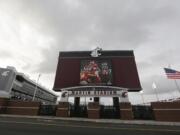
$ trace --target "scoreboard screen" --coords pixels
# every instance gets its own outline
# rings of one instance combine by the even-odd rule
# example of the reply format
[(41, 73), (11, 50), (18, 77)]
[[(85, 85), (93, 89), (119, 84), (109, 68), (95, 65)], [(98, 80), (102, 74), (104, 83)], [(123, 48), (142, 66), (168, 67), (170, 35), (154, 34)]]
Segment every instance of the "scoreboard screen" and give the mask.
[(81, 60), (80, 71), (80, 84), (83, 85), (112, 85), (112, 68), (111, 61), (109, 60)]

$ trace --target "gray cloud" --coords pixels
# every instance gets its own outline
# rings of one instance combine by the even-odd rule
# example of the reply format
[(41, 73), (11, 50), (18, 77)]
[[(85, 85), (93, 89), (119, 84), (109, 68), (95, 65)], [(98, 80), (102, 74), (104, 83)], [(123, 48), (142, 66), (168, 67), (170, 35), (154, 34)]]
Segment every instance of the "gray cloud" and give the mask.
[[(154, 1), (148, 2), (142, 1), (138, 2), (128, 1), (110, 1), (106, 2), (102, 1), (79, 1), (79, 7), (73, 8), (66, 5), (66, 10), (62, 7), (55, 6), (51, 3), (54, 10), (49, 10), (46, 17), (51, 18), (50, 27), (54, 32), (57, 44), (53, 45), (50, 50), (44, 50), (42, 53), (46, 59), (40, 63), (38, 70), (41, 71), (54, 73), (56, 68), (57, 61), (58, 55), (58, 51), (69, 50), (83, 50), (90, 49), (89, 45), (90, 46), (99, 44), (102, 48), (107, 49), (136, 49), (139, 47), (146, 45), (146, 43), (151, 42), (154, 33), (152, 27), (161, 25), (165, 23), (165, 28), (167, 24), (167, 26), (171, 27), (171, 23), (176, 20), (179, 15), (179, 11), (177, 12), (176, 6), (168, 1), (164, 1), (162, 5), (162, 1)], [(148, 61), (142, 61), (138, 63), (139, 71), (143, 87), (146, 94), (152, 94), (152, 84), (154, 77), (158, 81), (157, 85), (160, 84), (158, 93), (164, 93), (169, 92), (169, 88), (176, 89), (171, 83), (167, 83), (168, 81), (158, 74), (159, 75), (155, 75), (159, 70), (163, 70), (163, 66), (164, 66), (170, 62), (172, 63), (177, 61), (179, 57), (177, 56), (178, 52), (177, 48), (173, 49), (169, 46), (163, 45), (161, 44), (155, 45), (151, 44), (152, 48), (157, 48), (152, 53), (153, 55), (149, 57)], [(139, 55), (142, 57), (145, 55), (142, 50)], [(150, 76), (142, 76), (147, 73), (145, 72), (149, 72)], [(170, 58), (168, 54), (172, 54)], [(57, 17), (58, 15), (62, 17)]]
[(43, 58), (46, 58), (37, 66), (38, 67), (34, 69), (34, 72), (47, 73), (47, 74), (54, 73), (55, 73), (56, 69), (56, 68), (58, 61), (59, 47), (57, 46), (53, 46), (49, 49), (43, 49), (42, 52), (43, 56), (45, 54), (47, 55)]
[(11, 53), (7, 51), (0, 51), (0, 58), (6, 58), (4, 59), (11, 58), (12, 57)]
[[(43, 68), (47, 66), (47, 72), (53, 72), (55, 68), (55, 61), (52, 59), (57, 59), (58, 55), (58, 51), (69, 50), (88, 50), (92, 48), (89, 46), (96, 46), (98, 45), (105, 49), (135, 49), (151, 40), (152, 33), (151, 26), (162, 25), (160, 24), (165, 22), (168, 23), (175, 19), (179, 12), (176, 11), (175, 4), (171, 3), (168, 1), (159, 1), (144, 2), (144, 1), (137, 2), (129, 1), (83, 1), (79, 0), (72, 3), (68, 3), (64, 1), (56, 1), (32, 2), (28, 3), (28, 5), (34, 6), (36, 2), (36, 10), (38, 9), (41, 15), (42, 24), (42, 31), (47, 33), (56, 39), (56, 44), (52, 45), (51, 49), (41, 51), (45, 58), (43, 62), (38, 66), (40, 71), (42, 66), (43, 72), (46, 72)], [(25, 5), (27, 4), (25, 1)]]
[[(13, 1), (7, 0), (5, 1), (1, 0), (0, 2), (12, 10), (11, 15), (20, 22), (25, 22), (28, 24), (49, 40), (47, 47), (39, 48), (39, 53), (41, 54), (42, 58), (39, 63), (31, 63), (31, 61), (25, 63), (23, 69), (36, 73), (51, 74), (54, 76), (56, 69), (59, 51), (84, 50), (89, 50), (96, 46), (99, 46), (106, 50), (107, 49), (118, 50), (127, 49), (134, 50), (136, 58), (138, 70), (145, 94), (152, 94), (153, 92), (151, 87), (152, 81), (157, 81), (159, 93), (164, 93), (169, 91), (169, 89), (177, 89), (168, 80), (162, 77), (164, 67), (170, 64), (178, 70), (180, 65), (178, 62), (180, 58), (179, 52), (180, 48), (180, 38), (179, 40), (180, 30), (179, 26), (180, 20), (180, 8), (179, 10), (180, 0), (154, 0), (148, 1), (140, 0), (136, 1), (132, 0), (113, 0), (109, 1), (105, 0), (32, 0), (25, 0)], [(4, 52), (4, 54), (0, 54), (0, 57), (10, 56), (8, 53)], [(36, 59), (36, 57), (32, 55), (32, 59)]]

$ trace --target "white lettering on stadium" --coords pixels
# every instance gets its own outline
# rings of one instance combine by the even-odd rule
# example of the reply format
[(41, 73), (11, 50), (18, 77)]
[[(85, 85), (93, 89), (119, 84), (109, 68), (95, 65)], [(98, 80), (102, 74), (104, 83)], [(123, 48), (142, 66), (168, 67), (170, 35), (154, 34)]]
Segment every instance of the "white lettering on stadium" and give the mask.
[(103, 90), (91, 91), (83, 91), (79, 90), (81, 91), (69, 91), (69, 96), (73, 96), (77, 95), (84, 96), (107, 96), (105, 95), (110, 96), (115, 95), (119, 95), (121, 94), (116, 91)]

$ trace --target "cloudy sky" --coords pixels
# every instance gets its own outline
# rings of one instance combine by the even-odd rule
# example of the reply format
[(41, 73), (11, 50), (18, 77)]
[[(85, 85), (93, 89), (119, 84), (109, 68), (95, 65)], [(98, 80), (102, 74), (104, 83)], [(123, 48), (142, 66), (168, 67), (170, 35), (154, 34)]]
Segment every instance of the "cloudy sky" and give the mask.
[[(105, 50), (134, 50), (136, 60), (140, 79), (144, 91), (143, 95), (146, 102), (156, 100), (155, 92), (152, 88), (152, 82), (155, 82), (157, 86), (158, 95), (160, 99), (173, 98), (180, 95), (173, 80), (166, 79), (163, 68), (168, 66), (170, 64), (173, 69), (180, 70), (180, 54), (179, 56), (180, 48), (180, 7), (179, 9), (180, 1), (178, 0), (96, 0), (0, 0), (0, 67), (13, 66), (19, 71), (25, 73), (35, 80), (40, 72), (41, 74), (40, 83), (51, 89), (53, 86), (59, 51), (84, 50), (91, 50), (97, 46), (101, 47)], [(134, 103), (142, 102), (141, 97), (138, 93), (130, 93), (130, 100)], [(180, 85), (180, 81), (176, 82)]]

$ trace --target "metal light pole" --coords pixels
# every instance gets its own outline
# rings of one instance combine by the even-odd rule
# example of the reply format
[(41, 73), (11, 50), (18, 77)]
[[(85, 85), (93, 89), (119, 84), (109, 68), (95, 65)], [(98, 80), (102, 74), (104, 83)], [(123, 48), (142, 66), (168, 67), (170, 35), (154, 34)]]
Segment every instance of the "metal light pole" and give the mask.
[(37, 90), (37, 87), (39, 79), (41, 75), (42, 74), (39, 74), (37, 80), (34, 93), (32, 101), (34, 101)]
[(140, 93), (143, 103), (144, 106), (145, 104), (143, 95), (143, 91), (141, 89)]
[(156, 95), (157, 101), (160, 101), (158, 95), (157, 91), (157, 87), (155, 83), (153, 81), (152, 88), (153, 89), (154, 89)]

